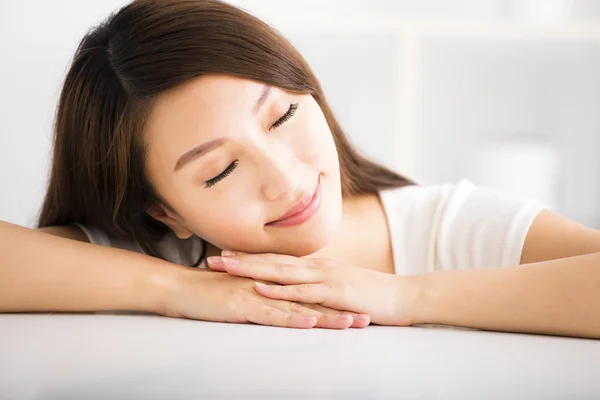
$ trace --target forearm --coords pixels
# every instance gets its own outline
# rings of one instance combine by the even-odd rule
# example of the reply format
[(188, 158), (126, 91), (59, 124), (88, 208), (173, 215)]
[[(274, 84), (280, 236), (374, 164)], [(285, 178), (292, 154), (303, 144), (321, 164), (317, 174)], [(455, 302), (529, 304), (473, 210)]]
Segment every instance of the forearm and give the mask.
[(118, 249), (108, 248), (59, 237), (0, 221), (0, 312), (57, 311), (88, 311), (123, 310), (155, 312), (160, 306), (172, 275), (182, 267), (145, 255)]
[(416, 295), (412, 301), (411, 322), (415, 324), (428, 323), (461, 326), (487, 330), (546, 334), (595, 338), (600, 338), (600, 253), (585, 255), (511, 267), (485, 268), (445, 271), (409, 276)]

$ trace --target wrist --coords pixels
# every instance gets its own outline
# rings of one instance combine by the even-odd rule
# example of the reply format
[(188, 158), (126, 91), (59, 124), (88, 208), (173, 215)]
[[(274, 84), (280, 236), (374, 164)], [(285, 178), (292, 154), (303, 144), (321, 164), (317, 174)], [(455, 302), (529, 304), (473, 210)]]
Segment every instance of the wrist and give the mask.
[(399, 318), (398, 324), (406, 326), (411, 325), (428, 323), (425, 310), (427, 306), (428, 282), (423, 275), (397, 275), (399, 285), (397, 305)]
[(171, 316), (173, 308), (172, 302), (175, 295), (181, 289), (181, 285), (186, 281), (186, 276), (191, 272), (189, 268), (169, 263), (169, 262), (160, 260), (148, 273), (144, 274), (145, 278), (142, 284), (142, 303), (143, 311), (159, 314), (165, 316)]

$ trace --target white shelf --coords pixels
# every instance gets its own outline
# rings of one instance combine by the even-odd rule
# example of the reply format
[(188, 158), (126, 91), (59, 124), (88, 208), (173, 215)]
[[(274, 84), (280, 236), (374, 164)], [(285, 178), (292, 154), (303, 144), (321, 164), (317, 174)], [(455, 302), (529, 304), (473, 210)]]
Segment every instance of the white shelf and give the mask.
[(270, 23), (285, 34), (360, 35), (384, 35), (398, 38), (397, 59), (397, 85), (396, 96), (397, 112), (394, 119), (393, 150), (393, 167), (404, 174), (418, 178), (420, 174), (417, 162), (419, 144), (418, 139), (418, 107), (420, 96), (420, 75), (423, 44), (434, 38), (483, 41), (491, 41), (561, 43), (568, 41), (587, 42), (600, 42), (600, 22), (584, 21), (566, 23), (544, 24), (521, 20), (493, 18), (465, 18), (432, 16), (353, 14), (338, 14), (310, 12), (281, 13), (271, 10), (253, 10), (257, 16)]
[(565, 23), (540, 23), (520, 19), (498, 18), (466, 18), (435, 16), (359, 14), (336, 14), (312, 12), (294, 12), (293, 16), (288, 13), (280, 13), (269, 10), (256, 10), (254, 14), (280, 29), (284, 27), (286, 32), (297, 31), (305, 32), (309, 30), (314, 33), (337, 34), (348, 33), (409, 35), (419, 37), (423, 36), (470, 37), (481, 39), (532, 40), (600, 40), (600, 23), (596, 21), (576, 21)]

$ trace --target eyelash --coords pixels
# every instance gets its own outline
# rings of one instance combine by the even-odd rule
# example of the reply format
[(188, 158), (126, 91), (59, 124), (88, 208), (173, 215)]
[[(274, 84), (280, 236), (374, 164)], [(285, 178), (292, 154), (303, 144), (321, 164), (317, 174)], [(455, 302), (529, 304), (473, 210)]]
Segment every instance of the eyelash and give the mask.
[(287, 112), (269, 128), (269, 130), (274, 129), (280, 126), (292, 117), (295, 113), (298, 107), (299, 103), (292, 103), (289, 108)]
[[(211, 187), (232, 173), (238, 165), (240, 161), (235, 160), (219, 175), (205, 182), (205, 188), (209, 188)], [(268, 129), (270, 130), (274, 129), (280, 126), (291, 118), (295, 113), (298, 107), (299, 103), (292, 103), (289, 108), (287, 112)]]
[(214, 178), (211, 179), (205, 182), (205, 188), (209, 188), (217, 183), (226, 177), (234, 171), (238, 164), (238, 160), (236, 160), (230, 164), (223, 172)]

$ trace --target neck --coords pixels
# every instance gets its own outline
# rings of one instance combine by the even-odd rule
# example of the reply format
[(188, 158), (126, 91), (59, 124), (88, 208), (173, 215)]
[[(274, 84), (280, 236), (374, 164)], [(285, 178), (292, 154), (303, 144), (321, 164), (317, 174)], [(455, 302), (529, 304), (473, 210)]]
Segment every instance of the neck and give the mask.
[(383, 208), (378, 195), (364, 195), (343, 200), (342, 222), (337, 234), (326, 247), (307, 257), (330, 258), (341, 262), (390, 273), (394, 271), (387, 221)]
[[(387, 221), (378, 195), (365, 195), (344, 199), (342, 205), (342, 221), (339, 229), (332, 239), (325, 247), (314, 253), (304, 257), (309, 258), (326, 258), (353, 265), (389, 273), (394, 273), (394, 268)], [(221, 250), (209, 243), (206, 256), (219, 255)]]

